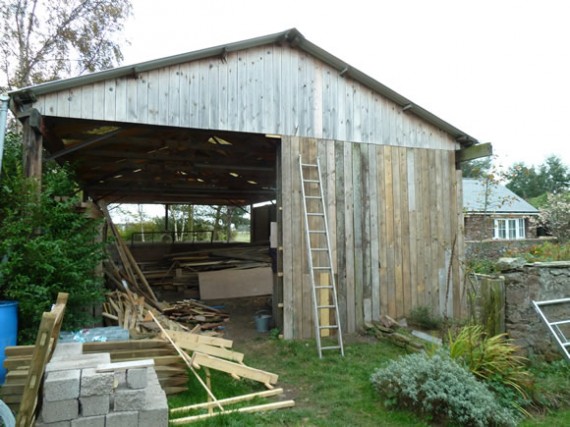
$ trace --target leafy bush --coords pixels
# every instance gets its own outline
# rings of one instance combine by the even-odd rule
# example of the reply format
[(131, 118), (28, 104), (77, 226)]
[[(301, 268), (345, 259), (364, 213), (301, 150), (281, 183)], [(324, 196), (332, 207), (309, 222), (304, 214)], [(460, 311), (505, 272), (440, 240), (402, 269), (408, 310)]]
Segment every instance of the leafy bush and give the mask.
[(570, 407), (570, 389), (567, 384), (570, 384), (570, 364), (565, 360), (560, 360), (553, 362), (547, 362), (533, 363), (532, 368), (532, 372), (537, 381), (532, 391), (532, 397), (534, 405), (539, 408), (553, 409), (566, 408)]
[(570, 260), (570, 243), (562, 244), (550, 242), (545, 242), (541, 244), (533, 246), (529, 251), (523, 254), (526, 261), (531, 262), (541, 262), (562, 261), (566, 261)]
[(102, 300), (103, 294), (102, 278), (96, 275), (96, 270), (102, 258), (103, 246), (97, 242), (99, 223), (75, 211), (78, 197), (73, 195), (74, 184), (66, 170), (52, 165), (44, 172), (42, 193), (38, 194), (36, 182), (24, 178), (21, 168), (20, 154), (17, 138), (8, 138), (6, 154), (7, 160), (1, 179), (0, 196), (2, 203), (0, 210), (0, 298), (17, 300), (19, 304), (19, 342), (34, 342), (42, 313), (49, 310), (59, 292), (69, 292), (69, 298), (63, 328), (70, 329), (84, 327), (94, 322), (88, 310), (91, 305)]
[(429, 416), (436, 422), (445, 423), (452, 422), (462, 426), (516, 426), (516, 416), (512, 411), (500, 405), (490, 390), (461, 365), (453, 359), (442, 349), (431, 357), (424, 353), (411, 354), (390, 362), (386, 367), (376, 370), (371, 376), (370, 380), (377, 391), (384, 396), (386, 405), (413, 410)]
[(529, 393), (532, 387), (532, 376), (527, 367), (527, 359), (522, 356), (518, 355), (519, 348), (506, 338), (505, 334), (488, 337), (480, 325), (470, 325), (464, 327), (454, 336), (450, 333), (449, 340), (449, 351), (451, 358), (463, 362), (476, 377), (486, 382), (488, 386), (492, 389), (505, 404), (511, 404), (520, 412), (525, 413), (522, 406), (528, 403)]

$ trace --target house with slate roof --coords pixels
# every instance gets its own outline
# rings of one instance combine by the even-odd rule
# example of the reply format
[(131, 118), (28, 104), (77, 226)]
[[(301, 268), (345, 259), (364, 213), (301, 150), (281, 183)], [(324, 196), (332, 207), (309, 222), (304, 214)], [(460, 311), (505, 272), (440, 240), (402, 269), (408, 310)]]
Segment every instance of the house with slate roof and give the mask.
[(539, 211), (523, 199), (504, 186), (487, 180), (463, 178), (463, 196), (465, 235), (466, 241), (497, 240), (519, 240), (537, 238), (536, 229), (533, 219), (538, 216)]

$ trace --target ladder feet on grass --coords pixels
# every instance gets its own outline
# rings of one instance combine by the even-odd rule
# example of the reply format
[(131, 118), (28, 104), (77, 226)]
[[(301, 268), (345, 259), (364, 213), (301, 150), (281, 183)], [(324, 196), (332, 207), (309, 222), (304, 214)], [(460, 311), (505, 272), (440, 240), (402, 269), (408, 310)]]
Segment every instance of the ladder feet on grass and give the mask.
[[(318, 160), (314, 163), (304, 163), (299, 155), (299, 166), (301, 182), (304, 213), (305, 237), (307, 248), (307, 260), (310, 274), (315, 328), (316, 342), (320, 359), (324, 350), (338, 350), (343, 357), (344, 351), (338, 306), (326, 211), (326, 204), (322, 188), (320, 164)], [(336, 339), (337, 345), (323, 346), (321, 337), (330, 337)]]

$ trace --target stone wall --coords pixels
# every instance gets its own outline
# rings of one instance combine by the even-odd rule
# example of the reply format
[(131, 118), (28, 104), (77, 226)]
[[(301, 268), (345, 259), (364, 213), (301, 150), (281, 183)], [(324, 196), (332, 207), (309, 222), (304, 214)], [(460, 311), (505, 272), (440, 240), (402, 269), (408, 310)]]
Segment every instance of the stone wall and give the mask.
[[(529, 356), (536, 355), (549, 360), (561, 358), (561, 352), (550, 332), (533, 307), (532, 301), (543, 301), (570, 298), (570, 262), (553, 262), (551, 263), (542, 263), (526, 264), (501, 272), (505, 279), (506, 305), (505, 309), (506, 327), (509, 336), (515, 340)], [(552, 320), (552, 316), (556, 316), (560, 319), (570, 319), (570, 303), (551, 307), (548, 311), (548, 317)], [(570, 339), (570, 333), (566, 333), (567, 338)]]

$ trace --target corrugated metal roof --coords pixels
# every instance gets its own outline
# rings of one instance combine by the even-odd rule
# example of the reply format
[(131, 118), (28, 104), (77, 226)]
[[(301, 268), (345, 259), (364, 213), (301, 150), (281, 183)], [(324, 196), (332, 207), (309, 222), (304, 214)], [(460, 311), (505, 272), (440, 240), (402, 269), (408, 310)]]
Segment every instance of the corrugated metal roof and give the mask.
[(408, 112), (417, 116), (440, 129), (453, 136), (455, 140), (464, 146), (468, 146), (478, 143), (476, 139), (455, 127), (369, 76), (324, 50), (306, 39), (297, 29), (293, 28), (282, 32), (191, 52), (126, 66), (66, 79), (49, 82), (16, 90), (9, 93), (12, 99), (17, 100), (20, 96), (32, 97), (111, 79), (118, 78), (143, 72), (211, 57), (223, 57), (228, 52), (232, 52), (270, 44), (279, 44), (287, 42), (293, 47), (304, 51), (334, 68), (343, 75), (351, 78), (394, 102)]
[(504, 186), (492, 183), (488, 183), (484, 180), (463, 178), (463, 202), (464, 208), (467, 212), (476, 213), (488, 212), (499, 213), (511, 213), (538, 214), (538, 210), (523, 199)]

